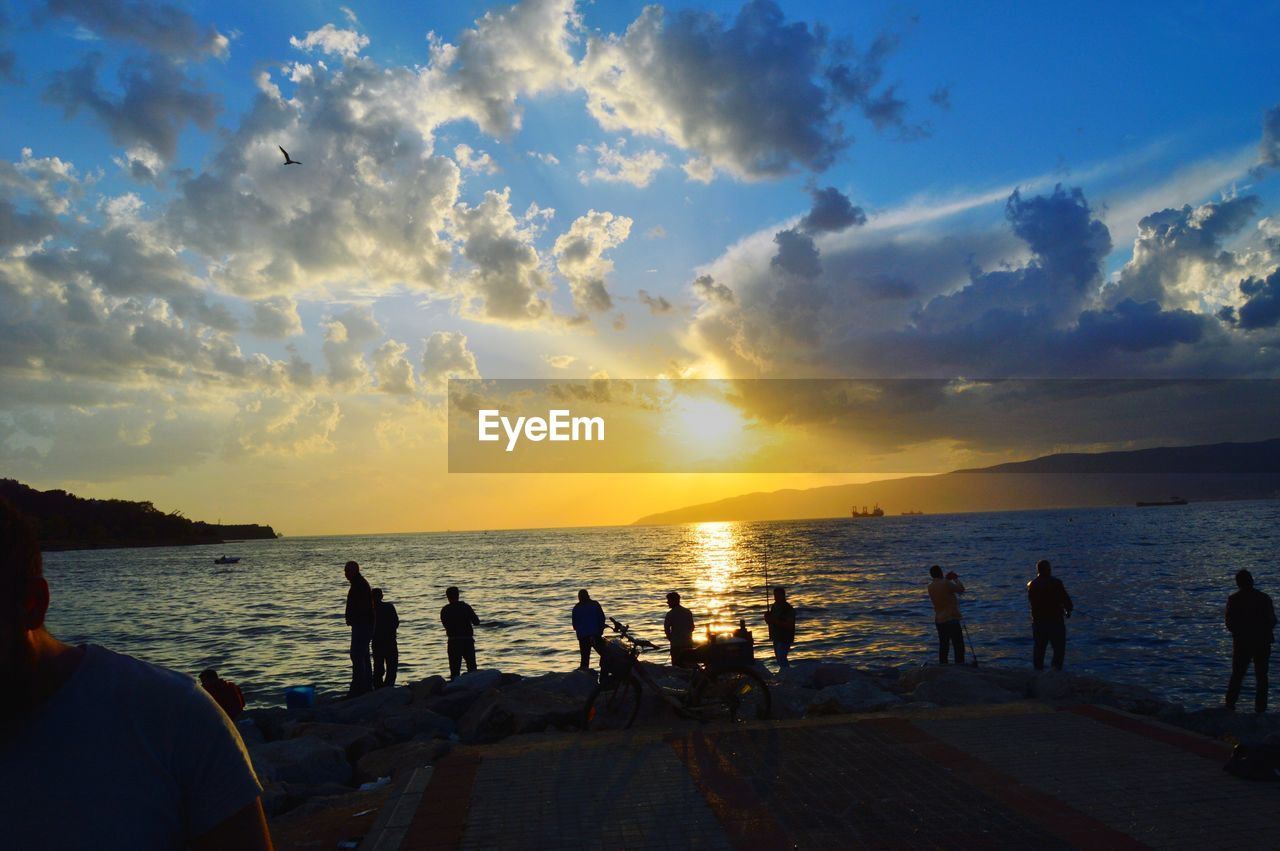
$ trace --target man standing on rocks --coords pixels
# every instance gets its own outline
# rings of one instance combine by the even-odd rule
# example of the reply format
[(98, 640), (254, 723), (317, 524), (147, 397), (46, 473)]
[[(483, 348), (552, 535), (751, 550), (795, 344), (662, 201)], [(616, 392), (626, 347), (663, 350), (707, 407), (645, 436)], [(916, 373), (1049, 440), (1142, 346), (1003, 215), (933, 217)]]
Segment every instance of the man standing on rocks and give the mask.
[(788, 658), (790, 649), (795, 639), (796, 613), (794, 608), (787, 600), (785, 587), (778, 586), (773, 589), (774, 601), (766, 613), (765, 617), (779, 670), (790, 668)]
[(602, 637), (605, 626), (605, 615), (599, 602), (590, 598), (587, 589), (581, 589), (578, 593), (578, 602), (572, 609), (572, 624), (577, 637), (580, 653), (580, 670), (589, 670), (592, 645), (594, 641)]
[(673, 665), (680, 667), (688, 666), (688, 662), (684, 657), (693, 647), (693, 636), (695, 624), (692, 612), (681, 605), (679, 592), (669, 592), (666, 598), (669, 610), (664, 619), (664, 633), (670, 644), (670, 652)]
[(270, 850), (271, 843), (260, 799), (261, 790), (238, 731), (210, 695), (189, 677), (92, 644), (72, 646), (55, 639), (44, 626), (51, 597), (36, 537), (18, 512), (0, 499), (0, 723), (0, 846), (16, 849), (178, 848)]
[(954, 661), (956, 665), (964, 664), (964, 639), (958, 602), (958, 595), (965, 592), (965, 588), (954, 571), (949, 573), (944, 577), (942, 569), (939, 565), (934, 565), (929, 569), (932, 580), (926, 588), (935, 612), (935, 622), (939, 643), (939, 664), (943, 665), (947, 664), (949, 647), (953, 649)]
[(346, 600), (345, 619), (351, 630), (350, 656), (353, 668), (348, 697), (360, 695), (372, 690), (372, 669), (370, 655), (374, 623), (374, 615), (372, 595), (369, 583), (361, 574), (359, 564), (353, 560), (345, 563), (344, 572), (350, 586)]
[(476, 670), (476, 656), (473, 627), (479, 625), (480, 621), (472, 608), (467, 604), (459, 600), (459, 588), (451, 586), (446, 589), (446, 596), (449, 601), (441, 610), (440, 617), (447, 634), (447, 650), (451, 681), (460, 675), (461, 662), (466, 659), (468, 673)]
[(394, 686), (398, 667), (398, 646), (396, 633), (399, 625), (398, 615), (393, 603), (383, 601), (384, 593), (382, 588), (373, 588), (372, 593), (374, 608), (374, 626), (372, 636), (373, 668), (373, 682), (375, 688), (390, 687)]
[(1056, 670), (1062, 670), (1065, 652), (1066, 636), (1064, 616), (1069, 618), (1074, 607), (1063, 583), (1052, 575), (1051, 566), (1049, 560), (1040, 560), (1037, 564), (1037, 576), (1027, 584), (1027, 591), (1032, 615), (1033, 637), (1033, 664), (1037, 671), (1044, 670), (1044, 657), (1047, 645), (1051, 644), (1053, 648), (1052, 667)]
[(1248, 666), (1253, 663), (1255, 679), (1255, 711), (1262, 714), (1267, 708), (1269, 658), (1277, 621), (1271, 597), (1255, 588), (1252, 574), (1247, 570), (1241, 570), (1234, 576), (1239, 590), (1229, 596), (1225, 614), (1226, 625), (1233, 638), (1232, 670), (1225, 705), (1228, 710), (1234, 710)]

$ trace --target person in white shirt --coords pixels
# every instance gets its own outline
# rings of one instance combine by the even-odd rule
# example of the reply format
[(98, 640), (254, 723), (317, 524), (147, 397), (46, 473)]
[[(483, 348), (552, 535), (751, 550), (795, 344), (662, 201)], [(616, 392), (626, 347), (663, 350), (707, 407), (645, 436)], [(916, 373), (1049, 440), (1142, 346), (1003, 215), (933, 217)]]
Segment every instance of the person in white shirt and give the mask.
[(260, 799), (261, 789), (239, 734), (215, 701), (190, 677), (93, 645), (70, 646), (54, 638), (43, 625), (50, 601), (38, 544), (25, 520), (9, 504), (0, 503), (0, 845), (26, 849), (229, 849), (259, 851), (272, 847)]
[(934, 565), (929, 569), (932, 580), (927, 587), (928, 593), (935, 612), (935, 623), (939, 640), (939, 664), (947, 664), (949, 647), (954, 649), (954, 664), (964, 664), (964, 641), (957, 595), (965, 592), (965, 588), (954, 571), (944, 577), (942, 569), (939, 565)]

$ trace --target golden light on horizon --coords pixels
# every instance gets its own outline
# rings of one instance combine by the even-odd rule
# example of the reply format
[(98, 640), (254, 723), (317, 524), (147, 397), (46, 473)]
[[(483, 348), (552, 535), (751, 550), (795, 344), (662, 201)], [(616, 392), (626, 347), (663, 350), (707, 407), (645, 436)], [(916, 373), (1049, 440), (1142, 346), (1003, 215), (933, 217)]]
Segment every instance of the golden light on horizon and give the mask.
[(705, 634), (706, 625), (710, 625), (713, 633), (732, 631), (737, 625), (736, 612), (732, 598), (732, 591), (740, 566), (740, 552), (735, 522), (702, 522), (693, 527), (695, 556), (698, 563), (698, 574), (694, 583), (700, 604), (705, 610), (704, 621), (700, 630)]
[(690, 459), (721, 459), (732, 456), (744, 448), (747, 424), (738, 410), (731, 405), (717, 399), (683, 397), (677, 400), (667, 416), (668, 421), (663, 430)]

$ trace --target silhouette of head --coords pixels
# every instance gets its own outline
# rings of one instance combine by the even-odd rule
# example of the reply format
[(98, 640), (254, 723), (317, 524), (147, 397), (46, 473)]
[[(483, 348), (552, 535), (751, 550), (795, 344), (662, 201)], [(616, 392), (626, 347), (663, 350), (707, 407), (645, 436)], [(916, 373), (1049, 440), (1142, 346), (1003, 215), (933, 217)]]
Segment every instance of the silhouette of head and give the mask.
[(348, 561), (344, 567), (344, 573), (349, 582), (356, 576), (359, 574), (360, 569), (358, 563), (354, 561)]
[(589, 594), (587, 589), (581, 589), (578, 593), (578, 598), (579, 602), (586, 602), (590, 600)]
[(680, 604), (681, 596), (676, 592), (671, 592), (667, 594), (666, 599), (669, 606), (673, 608)]
[(1051, 566), (1049, 560), (1041, 560), (1037, 562), (1036, 568), (1038, 575), (1047, 577), (1051, 576)]
[(200, 682), (203, 684), (209, 684), (218, 680), (218, 676), (215, 669), (210, 668), (202, 671), (199, 676)]
[(1236, 583), (1241, 590), (1248, 589), (1254, 587), (1254, 580), (1249, 570), (1242, 569), (1236, 573), (1235, 578)]
[(786, 602), (786, 587), (778, 586), (773, 589), (775, 601), (780, 602)]
[(458, 588), (454, 586), (451, 586), (446, 589), (446, 597), (451, 602), (457, 602), (459, 598), (459, 592)]
[(929, 572), (932, 578), (942, 578), (943, 572), (939, 565), (934, 565), (929, 568)]
[(35, 674), (35, 652), (31, 635), (42, 630), (49, 603), (49, 588), (42, 575), (42, 559), (36, 535), (22, 515), (5, 500), (0, 499), (0, 682), (5, 686), (0, 692), (0, 721), (19, 713), (25, 708), (25, 697), (30, 694), (30, 683)]
[(372, 597), (375, 603), (383, 601), (384, 594), (383, 589), (379, 588), (372, 588), (371, 593)]

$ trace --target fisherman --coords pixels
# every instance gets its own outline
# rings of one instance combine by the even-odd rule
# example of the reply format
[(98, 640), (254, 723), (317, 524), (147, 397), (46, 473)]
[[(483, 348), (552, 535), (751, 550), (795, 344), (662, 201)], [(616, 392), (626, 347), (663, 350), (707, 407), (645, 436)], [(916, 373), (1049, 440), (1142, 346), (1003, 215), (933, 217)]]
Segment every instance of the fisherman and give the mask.
[(785, 587), (779, 586), (773, 589), (774, 601), (767, 611), (765, 617), (779, 670), (790, 668), (788, 654), (795, 639), (796, 613), (794, 608), (787, 600)]
[(1037, 576), (1026, 585), (1032, 615), (1033, 637), (1033, 664), (1037, 671), (1044, 670), (1044, 657), (1047, 645), (1051, 644), (1053, 648), (1052, 667), (1057, 670), (1062, 670), (1065, 652), (1066, 634), (1064, 617), (1069, 618), (1073, 609), (1073, 605), (1063, 583), (1052, 574), (1049, 560), (1041, 560), (1036, 564)]
[(346, 598), (345, 619), (351, 630), (350, 656), (352, 663), (352, 678), (347, 697), (357, 696), (372, 690), (372, 673), (370, 650), (374, 624), (373, 600), (369, 583), (361, 574), (359, 563), (349, 560), (344, 567), (344, 573), (350, 585)]
[(672, 664), (678, 667), (690, 667), (689, 651), (693, 650), (693, 635), (695, 627), (694, 616), (690, 610), (681, 605), (681, 598), (679, 593), (672, 591), (666, 597), (669, 609), (664, 618), (664, 634), (669, 642)]
[(594, 643), (603, 636), (606, 621), (604, 612), (599, 602), (590, 598), (587, 589), (581, 589), (578, 593), (578, 603), (573, 607), (571, 620), (578, 642), (580, 653), (580, 670), (590, 670), (591, 649)]
[(446, 630), (447, 640), (447, 651), (451, 680), (458, 679), (462, 661), (466, 660), (468, 673), (476, 670), (476, 654), (473, 627), (479, 625), (480, 621), (472, 608), (466, 603), (459, 601), (459, 588), (451, 586), (446, 589), (448, 604), (441, 609), (440, 615), (441, 621)]
[(372, 593), (374, 608), (374, 626), (371, 643), (373, 656), (373, 682), (375, 688), (390, 687), (394, 686), (398, 667), (398, 647), (396, 634), (399, 624), (398, 614), (393, 603), (384, 602), (384, 592), (382, 588), (373, 588)]
[(1254, 581), (1250, 571), (1242, 569), (1234, 576), (1239, 590), (1229, 596), (1225, 614), (1226, 625), (1233, 637), (1232, 670), (1225, 705), (1228, 710), (1234, 710), (1248, 666), (1252, 662), (1255, 678), (1255, 712), (1260, 713), (1266, 712), (1268, 693), (1268, 669), (1271, 646), (1274, 642), (1274, 631), (1277, 621), (1271, 597), (1254, 587)]
[(242, 692), (238, 685), (231, 681), (220, 678), (215, 669), (209, 668), (200, 673), (199, 680), (202, 687), (218, 704), (228, 718), (234, 721), (238, 718), (245, 708), (246, 702)]
[(953, 649), (955, 665), (964, 664), (964, 640), (958, 599), (958, 595), (965, 592), (965, 586), (960, 582), (957, 572), (951, 571), (944, 577), (942, 569), (939, 565), (934, 565), (929, 568), (932, 579), (927, 589), (935, 614), (935, 626), (937, 631), (939, 644), (939, 664), (943, 665), (947, 664), (949, 647)]

